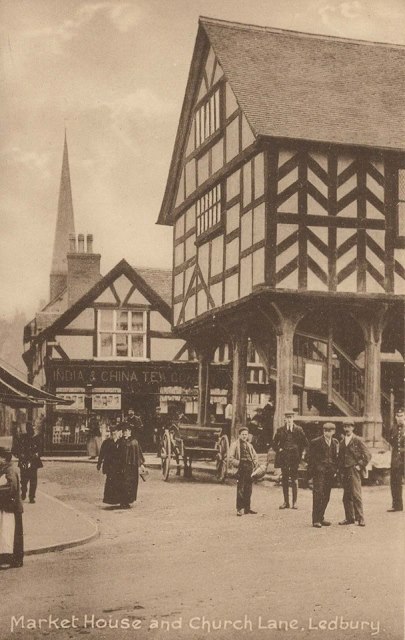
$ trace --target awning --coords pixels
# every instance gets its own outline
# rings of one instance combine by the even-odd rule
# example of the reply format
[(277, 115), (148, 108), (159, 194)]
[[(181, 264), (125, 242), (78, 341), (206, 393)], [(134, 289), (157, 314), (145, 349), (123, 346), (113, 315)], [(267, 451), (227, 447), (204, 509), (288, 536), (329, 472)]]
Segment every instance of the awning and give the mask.
[(25, 408), (42, 406), (46, 403), (53, 404), (63, 404), (70, 405), (72, 401), (63, 399), (37, 388), (16, 376), (2, 366), (0, 366), (0, 403), (17, 408)]
[(42, 406), (42, 402), (40, 403), (34, 401), (29, 398), (24, 394), (20, 393), (10, 386), (6, 384), (0, 380), (0, 404), (4, 404), (10, 407), (15, 408), (26, 408), (33, 407)]

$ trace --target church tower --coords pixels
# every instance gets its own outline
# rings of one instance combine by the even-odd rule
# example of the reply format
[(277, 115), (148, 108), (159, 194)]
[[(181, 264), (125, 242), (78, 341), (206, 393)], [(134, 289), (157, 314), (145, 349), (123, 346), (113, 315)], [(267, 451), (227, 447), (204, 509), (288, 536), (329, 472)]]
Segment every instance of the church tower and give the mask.
[(54, 300), (67, 287), (67, 273), (68, 269), (67, 260), (67, 254), (69, 250), (69, 236), (75, 233), (74, 216), (69, 165), (68, 150), (66, 135), (65, 131), (64, 147), (61, 176), (59, 195), (57, 219), (55, 232), (52, 262), (50, 276), (50, 301)]

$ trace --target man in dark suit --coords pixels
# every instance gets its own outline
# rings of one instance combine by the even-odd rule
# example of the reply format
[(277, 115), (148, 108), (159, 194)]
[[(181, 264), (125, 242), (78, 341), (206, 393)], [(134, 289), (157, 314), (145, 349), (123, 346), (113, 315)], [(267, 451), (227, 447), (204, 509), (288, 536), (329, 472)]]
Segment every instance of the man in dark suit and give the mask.
[(403, 511), (402, 484), (402, 479), (404, 475), (405, 441), (405, 416), (403, 408), (399, 408), (396, 412), (395, 417), (395, 423), (391, 430), (389, 440), (392, 447), (391, 462), (390, 479), (392, 499), (392, 508), (387, 510), (390, 512)]
[(354, 434), (354, 423), (346, 423), (344, 426), (344, 437), (339, 446), (338, 463), (344, 491), (343, 496), (343, 501), (345, 512), (345, 519), (338, 524), (343, 525), (347, 525), (354, 524), (356, 520), (359, 526), (365, 526), (363, 511), (361, 488), (361, 478), (364, 476), (367, 465), (371, 459), (371, 455), (362, 439)]
[(29, 503), (35, 503), (36, 490), (37, 486), (37, 475), (38, 469), (42, 468), (43, 464), (41, 460), (41, 442), (40, 437), (36, 435), (32, 423), (26, 422), (26, 433), (21, 434), (13, 453), (18, 459), (18, 467), (20, 468), (21, 480), (21, 494), (22, 500), (25, 500), (27, 493), (29, 484)]
[(329, 501), (332, 485), (337, 472), (338, 450), (339, 447), (338, 442), (333, 436), (336, 430), (334, 423), (328, 422), (323, 425), (323, 435), (311, 441), (309, 449), (308, 474), (308, 478), (313, 478), (313, 501), (312, 520), (314, 528), (320, 528), (323, 526), (329, 526), (331, 523), (323, 518)]
[(291, 478), (292, 488), (292, 508), (297, 509), (298, 479), (298, 469), (304, 449), (309, 445), (302, 428), (293, 423), (294, 411), (287, 411), (285, 414), (285, 422), (284, 426), (278, 429), (274, 437), (272, 447), (276, 453), (275, 468), (281, 468), (282, 476), (282, 483), (284, 502), (279, 509), (285, 509), (290, 507), (289, 496), (289, 481)]
[(143, 437), (143, 430), (144, 426), (141, 418), (138, 411), (136, 414), (133, 409), (129, 409), (128, 414), (125, 420), (126, 424), (130, 425), (132, 436), (140, 442)]

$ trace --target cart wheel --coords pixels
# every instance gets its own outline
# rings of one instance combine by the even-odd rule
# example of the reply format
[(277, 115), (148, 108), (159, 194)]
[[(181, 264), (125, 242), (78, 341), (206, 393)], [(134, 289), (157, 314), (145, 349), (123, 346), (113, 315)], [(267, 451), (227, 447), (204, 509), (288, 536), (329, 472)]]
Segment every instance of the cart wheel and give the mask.
[(224, 481), (227, 475), (228, 470), (229, 456), (229, 441), (227, 435), (222, 435), (219, 441), (218, 446), (218, 450), (216, 462), (216, 475), (218, 480), (222, 482)]
[(170, 468), (171, 458), (171, 442), (169, 434), (165, 432), (163, 439), (161, 450), (161, 468), (164, 482), (168, 480)]

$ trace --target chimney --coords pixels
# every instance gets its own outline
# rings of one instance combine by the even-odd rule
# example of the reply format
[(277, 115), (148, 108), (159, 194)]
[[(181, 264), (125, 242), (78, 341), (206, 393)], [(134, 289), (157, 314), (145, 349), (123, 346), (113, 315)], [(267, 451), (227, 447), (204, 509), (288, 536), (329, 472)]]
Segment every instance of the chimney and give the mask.
[(69, 252), (67, 256), (68, 272), (67, 277), (68, 299), (68, 308), (87, 292), (101, 278), (100, 269), (100, 263), (101, 255), (93, 253), (93, 235), (87, 235), (87, 252), (85, 252), (84, 234), (79, 234), (77, 238), (77, 252), (76, 249), (76, 238), (70, 235)]
[(93, 236), (92, 234), (88, 234), (87, 237), (87, 253), (90, 253), (90, 255), (93, 251)]

